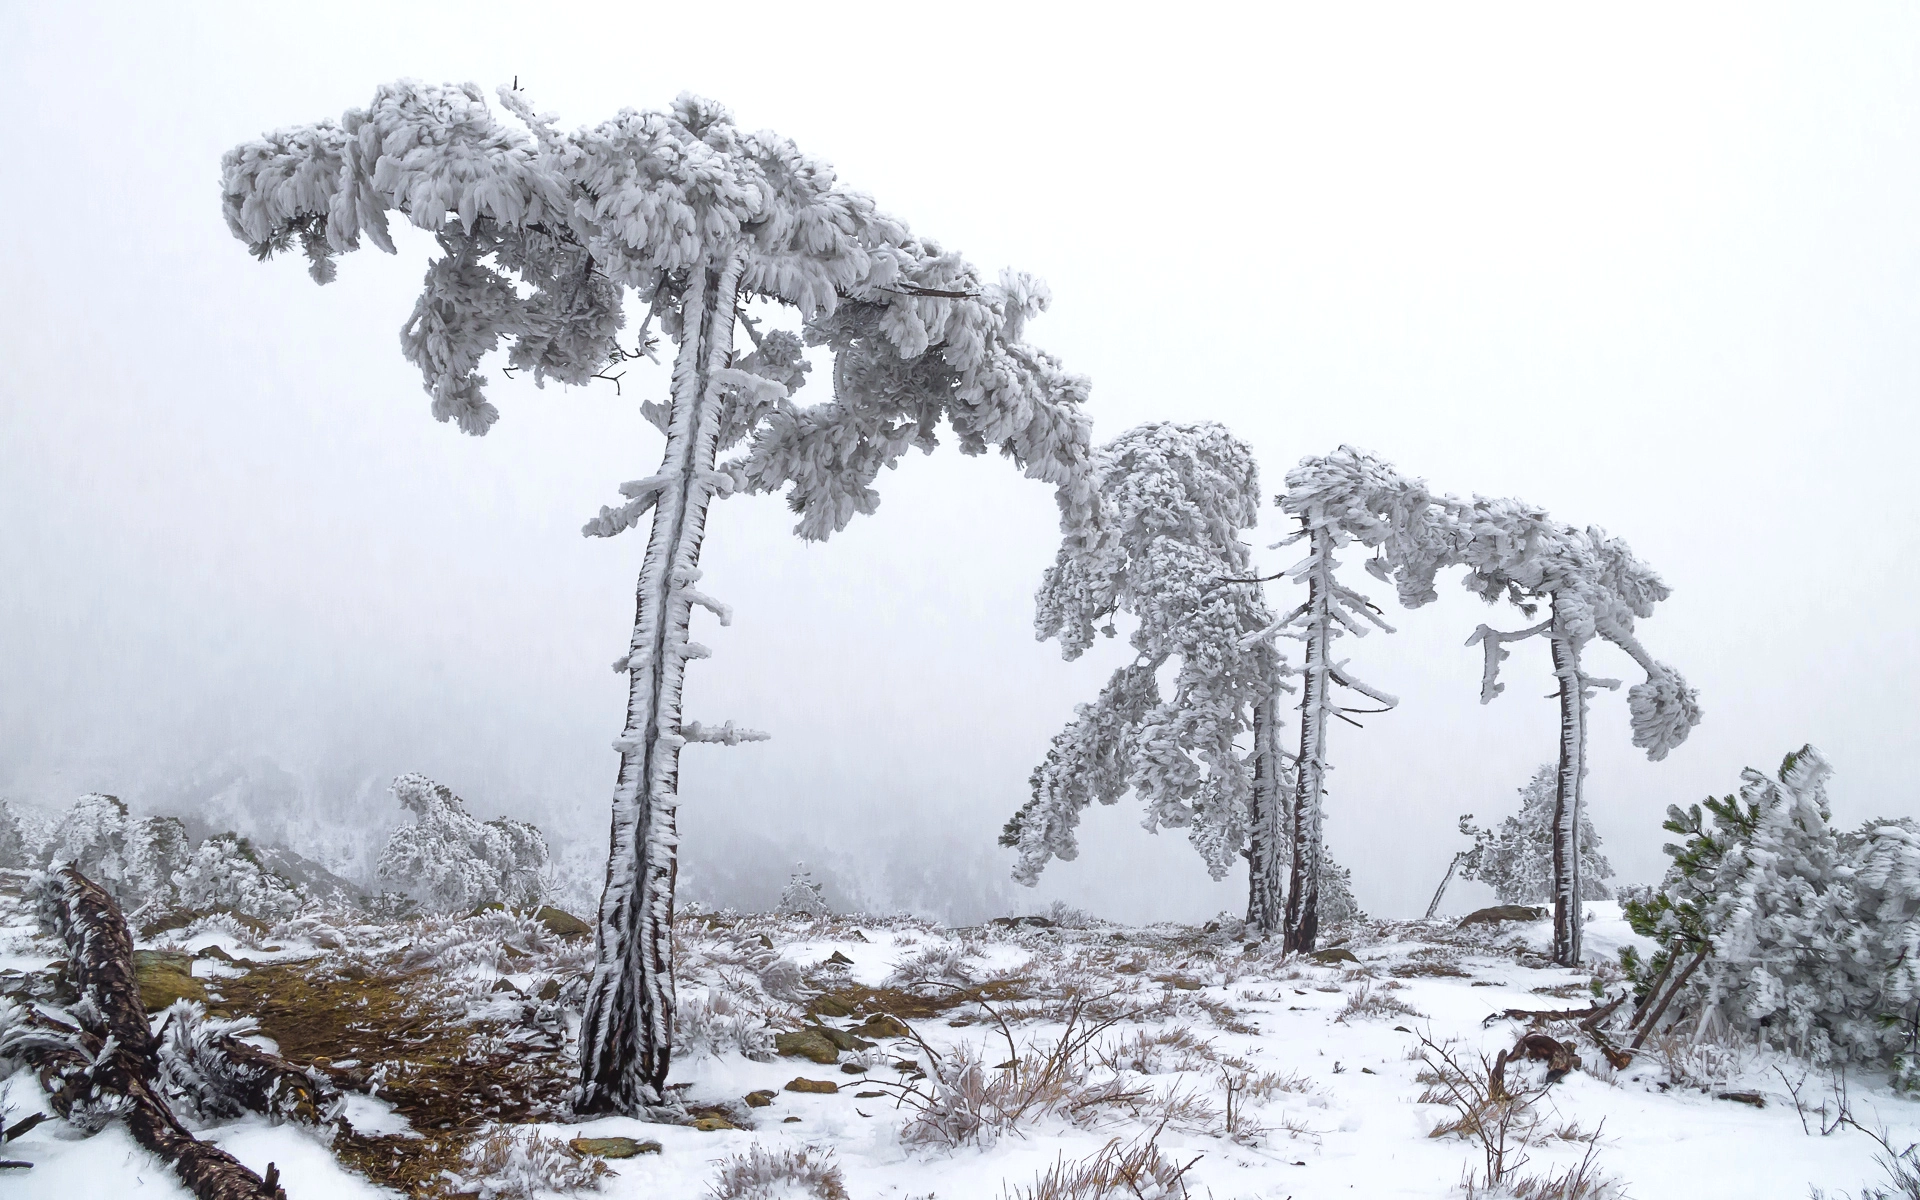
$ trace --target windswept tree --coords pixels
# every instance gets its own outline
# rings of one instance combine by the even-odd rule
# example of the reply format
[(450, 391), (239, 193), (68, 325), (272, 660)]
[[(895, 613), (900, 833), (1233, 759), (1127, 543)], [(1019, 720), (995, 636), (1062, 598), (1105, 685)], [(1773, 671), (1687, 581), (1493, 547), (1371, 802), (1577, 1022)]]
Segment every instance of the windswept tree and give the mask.
[[(1011, 272), (991, 282), (969, 263), (880, 213), (868, 197), (840, 186), (830, 168), (773, 133), (741, 131), (722, 106), (684, 95), (668, 111), (625, 111), (606, 123), (565, 134), (513, 89), (498, 94), (519, 125), (497, 121), (479, 88), (399, 83), (379, 88), (371, 105), (329, 122), (283, 130), (230, 151), (222, 166), (228, 225), (261, 258), (298, 246), (321, 283), (363, 238), (392, 253), (389, 212), (432, 234), (439, 249), (402, 339), (404, 354), (421, 369), (435, 416), (479, 435), (497, 418), (478, 367), (505, 342), (506, 369), (580, 385), (649, 350), (654, 323), (676, 343), (668, 399), (642, 409), (666, 436), (659, 470), (620, 488), (625, 502), (602, 510), (584, 532), (606, 537), (652, 517), (629, 646), (615, 665), (630, 677), (612, 809), (611, 853), (584, 1019), (579, 1109), (643, 1113), (666, 1103), (673, 1007), (671, 939), (679, 754), (687, 741), (738, 743), (760, 734), (681, 719), (684, 663), (710, 653), (688, 635), (696, 606), (727, 622), (730, 610), (698, 586), (707, 509), (718, 495), (785, 490), (802, 538), (823, 539), (879, 503), (871, 482), (910, 448), (931, 449), (943, 420), (968, 454), (997, 447), (1030, 476), (1058, 485), (1067, 523), (1085, 515), (1078, 476), (1089, 451), (1084, 382), (1023, 341), (1024, 324), (1047, 305), (1044, 286)], [(808, 368), (804, 345), (825, 346), (832, 354), (833, 399), (803, 408), (792, 398)], [(803, 332), (759, 331), (741, 307), (754, 301), (794, 309)], [(629, 291), (647, 314), (632, 352), (617, 342)], [(745, 328), (754, 348), (737, 353), (736, 330)]]
[(1331, 455), (1306, 459), (1290, 474), (1287, 504), (1321, 507), (1330, 528), (1377, 553), (1366, 565), (1376, 577), (1393, 582), (1403, 606), (1415, 608), (1437, 599), (1436, 578), (1441, 570), (1463, 565), (1465, 587), (1489, 603), (1508, 600), (1531, 618), (1545, 602), (1552, 610), (1548, 619), (1522, 631), (1498, 632), (1482, 624), (1469, 641), (1486, 649), (1481, 701), (1487, 703), (1503, 689), (1496, 676), (1512, 642), (1545, 635), (1552, 646), (1562, 717), (1554, 812), (1555, 960), (1571, 966), (1580, 958), (1580, 827), (1585, 766), (1587, 702), (1595, 686), (1617, 687), (1619, 682), (1588, 677), (1582, 669), (1584, 651), (1595, 635), (1625, 650), (1647, 675), (1628, 692), (1634, 743), (1658, 761), (1683, 740), (1700, 718), (1697, 694), (1672, 667), (1653, 659), (1636, 637), (1635, 618), (1645, 618), (1671, 590), (1618, 539), (1555, 522), (1543, 511), (1515, 500), (1476, 498), (1470, 502), (1430, 491), (1426, 484), (1361, 451), (1343, 446)]
[(1579, 965), (1582, 953), (1582, 881), (1580, 835), (1583, 814), (1588, 705), (1595, 688), (1617, 689), (1621, 681), (1592, 676), (1584, 670), (1585, 651), (1596, 636), (1623, 649), (1647, 675), (1628, 691), (1634, 745), (1646, 750), (1649, 760), (1662, 760), (1701, 720), (1697, 694), (1671, 666), (1655, 660), (1636, 637), (1634, 620), (1651, 616), (1654, 605), (1672, 593), (1651, 567), (1635, 559), (1626, 543), (1592, 527), (1582, 530), (1552, 521), (1543, 511), (1516, 501), (1477, 499), (1469, 505), (1454, 504), (1455, 518), (1463, 527), (1462, 558), (1468, 568), (1466, 586), (1491, 604), (1505, 598), (1531, 618), (1543, 601), (1549, 608), (1547, 619), (1519, 631), (1501, 632), (1481, 624), (1467, 641), (1484, 649), (1481, 703), (1488, 703), (1505, 689), (1497, 674), (1512, 642), (1543, 636), (1549, 645), (1561, 716), (1553, 823), (1554, 961), (1567, 966)]
[[(999, 841), (1018, 852), (1013, 878), (1031, 886), (1049, 860), (1077, 857), (1076, 828), (1089, 802), (1112, 804), (1132, 790), (1145, 807), (1145, 829), (1184, 828), (1214, 878), (1222, 878), (1245, 848), (1251, 852), (1253, 922), (1258, 926), (1276, 916), (1260, 888), (1284, 853), (1277, 813), (1283, 768), (1272, 726), (1283, 664), (1272, 646), (1249, 637), (1272, 624), (1239, 532), (1258, 523), (1258, 470), (1249, 446), (1216, 423), (1151, 423), (1128, 431), (1099, 449), (1089, 472), (1098, 515), (1089, 526), (1069, 531), (1037, 595), (1036, 636), (1058, 639), (1065, 659), (1078, 659), (1099, 634), (1116, 637), (1115, 616), (1126, 612), (1138, 621), (1129, 639), (1137, 658), (1114, 673), (1092, 703), (1080, 705), (1031, 776), (1032, 797), (1007, 823)], [(1172, 664), (1172, 693), (1162, 694), (1161, 675)]]
[[(1345, 447), (1332, 456), (1304, 458), (1287, 476), (1287, 491), (1275, 500), (1302, 528), (1279, 546), (1304, 543), (1307, 555), (1280, 575), (1306, 587), (1306, 596), (1297, 606), (1253, 635), (1249, 642), (1284, 636), (1302, 641), (1304, 653), (1300, 707), (1300, 748), (1295, 762), (1290, 809), (1291, 852), (1283, 923), (1283, 946), (1286, 953), (1313, 951), (1321, 922), (1320, 895), (1323, 876), (1323, 803), (1328, 769), (1327, 738), (1329, 718), (1353, 723), (1355, 713), (1388, 711), (1398, 699), (1359, 680), (1334, 653), (1334, 642), (1344, 636), (1364, 637), (1371, 629), (1393, 632), (1369, 599), (1338, 580), (1336, 553), (1361, 538), (1386, 536), (1386, 519), (1369, 507), (1396, 477), (1379, 461)], [(1358, 694), (1378, 707), (1352, 708), (1337, 689)]]

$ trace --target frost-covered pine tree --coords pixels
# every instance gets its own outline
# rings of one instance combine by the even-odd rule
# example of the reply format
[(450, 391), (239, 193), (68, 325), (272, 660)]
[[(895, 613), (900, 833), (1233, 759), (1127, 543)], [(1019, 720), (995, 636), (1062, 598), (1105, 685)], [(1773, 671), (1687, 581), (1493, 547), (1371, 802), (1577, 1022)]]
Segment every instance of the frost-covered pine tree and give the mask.
[(1571, 965), (1580, 958), (1580, 858), (1578, 846), (1585, 767), (1587, 702), (1594, 686), (1617, 687), (1618, 681), (1597, 679), (1582, 670), (1584, 651), (1595, 635), (1620, 647), (1646, 672), (1646, 680), (1628, 690), (1634, 742), (1657, 761), (1682, 742), (1700, 717), (1697, 695), (1671, 666), (1655, 661), (1638, 640), (1633, 625), (1671, 592), (1651, 569), (1633, 557), (1625, 543), (1593, 528), (1580, 530), (1551, 520), (1543, 511), (1515, 500), (1476, 498), (1470, 502), (1431, 492), (1426, 484), (1361, 451), (1343, 447), (1329, 456), (1306, 459), (1289, 476), (1289, 494), (1331, 510), (1328, 525), (1377, 554), (1366, 566), (1376, 577), (1394, 582), (1403, 606), (1418, 607), (1436, 599), (1435, 579), (1439, 570), (1464, 565), (1466, 588), (1490, 603), (1508, 599), (1530, 618), (1543, 601), (1552, 607), (1549, 619), (1522, 631), (1500, 633), (1482, 624), (1468, 643), (1484, 645), (1483, 704), (1503, 690), (1496, 674), (1511, 642), (1544, 635), (1551, 646), (1562, 716), (1554, 818), (1556, 960)]
[(831, 911), (826, 901), (821, 885), (815, 881), (803, 862), (796, 862), (794, 870), (782, 893), (777, 909), (781, 914), (814, 918), (828, 915)]
[[(1137, 618), (1129, 638), (1136, 659), (1115, 672), (1092, 703), (1080, 705), (1031, 776), (1032, 798), (1007, 822), (999, 841), (1018, 852), (1013, 878), (1031, 887), (1049, 860), (1077, 857), (1075, 830), (1088, 803), (1114, 804), (1131, 790), (1141, 799), (1146, 829), (1184, 828), (1215, 879), (1222, 878), (1251, 842), (1257, 856), (1279, 849), (1256, 814), (1274, 810), (1282, 768), (1270, 727), (1282, 663), (1270, 645), (1247, 638), (1272, 624), (1238, 531), (1258, 523), (1258, 470), (1249, 446), (1218, 424), (1162, 422), (1132, 428), (1097, 450), (1090, 473), (1098, 514), (1089, 527), (1069, 530), (1037, 594), (1036, 636), (1059, 639), (1064, 658), (1077, 659), (1099, 634), (1116, 636), (1115, 617), (1122, 612)], [(1257, 911), (1260, 881), (1275, 872), (1271, 860), (1250, 863)], [(1171, 695), (1163, 694), (1161, 676), (1170, 673)]]
[(125, 863), (123, 899), (163, 906), (176, 898), (176, 875), (188, 864), (193, 847), (183, 822), (177, 817), (156, 816), (129, 824), (124, 857)]
[[(1496, 829), (1471, 826), (1471, 813), (1460, 818), (1460, 831), (1473, 840), (1459, 865), (1460, 877), (1488, 884), (1503, 904), (1537, 904), (1553, 896), (1553, 835), (1558, 772), (1555, 764), (1543, 764), (1520, 792), (1520, 812), (1504, 819)], [(1585, 898), (1606, 899), (1611, 894), (1603, 881), (1613, 876), (1611, 865), (1600, 851), (1601, 840), (1588, 817), (1582, 813), (1579, 837), (1582, 884)]]
[(414, 816), (414, 822), (396, 829), (377, 861), (376, 874), (433, 911), (466, 911), (488, 902), (523, 908), (538, 903), (543, 895), (543, 873), (550, 855), (544, 835), (529, 823), (502, 818), (482, 823), (467, 812), (463, 802), (450, 789), (414, 772), (397, 777), (391, 789), (397, 801)]
[[(802, 537), (822, 539), (879, 503), (871, 482), (910, 448), (931, 449), (944, 419), (967, 454), (998, 447), (1030, 476), (1059, 485), (1065, 521), (1085, 515), (1079, 475), (1089, 448), (1084, 382), (1023, 341), (1024, 326), (1049, 299), (1039, 282), (1010, 272), (991, 282), (961, 257), (915, 236), (782, 137), (742, 131), (720, 105), (684, 95), (667, 111), (627, 111), (600, 125), (563, 134), (513, 89), (498, 94), (519, 125), (498, 122), (478, 88), (399, 83), (380, 88), (369, 108), (236, 147), (223, 162), (228, 225), (261, 258), (299, 245), (321, 283), (363, 236), (390, 253), (389, 211), (434, 234), (440, 250), (403, 339), (405, 354), (422, 369), (436, 416), (478, 435), (496, 419), (477, 367), (504, 340), (510, 368), (577, 385), (650, 348), (645, 329), (654, 321), (677, 345), (668, 400), (642, 407), (667, 438), (660, 469), (621, 488), (626, 501), (587, 524), (588, 535), (611, 536), (652, 516), (629, 647), (615, 665), (630, 677), (613, 804), (611, 854), (582, 1036), (581, 1110), (640, 1112), (664, 1102), (673, 1009), (671, 926), (679, 749), (690, 740), (736, 744), (761, 734), (681, 719), (684, 664), (710, 652), (689, 637), (692, 609), (705, 608), (725, 624), (730, 610), (697, 587), (708, 506), (720, 495), (786, 490)], [(802, 408), (791, 399), (807, 370), (803, 341), (833, 354), (833, 400)], [(759, 300), (796, 311), (803, 333), (759, 332), (741, 306)], [(616, 343), (628, 289), (647, 310), (634, 353)], [(735, 333), (744, 327), (755, 347), (738, 354)], [(746, 449), (726, 464), (717, 455), (737, 445)]]
[(202, 840), (173, 877), (175, 896), (179, 904), (190, 909), (229, 910), (268, 921), (294, 915), (307, 899), (296, 883), (264, 866), (248, 839), (228, 831)]
[[(1323, 801), (1326, 789), (1328, 720), (1337, 719), (1353, 723), (1351, 713), (1385, 711), (1398, 705), (1397, 699), (1366, 684), (1333, 657), (1336, 640), (1345, 636), (1363, 637), (1371, 628), (1392, 632), (1369, 599), (1338, 581), (1336, 552), (1351, 544), (1356, 530), (1368, 528), (1372, 518), (1364, 503), (1373, 490), (1366, 471), (1376, 464), (1343, 447), (1341, 455), (1305, 459), (1287, 474), (1287, 491), (1275, 501), (1300, 522), (1300, 531), (1278, 545), (1305, 544), (1306, 556), (1282, 574), (1307, 588), (1305, 598), (1293, 609), (1253, 635), (1252, 641), (1277, 636), (1299, 639), (1303, 646), (1300, 748), (1295, 760), (1291, 806), (1292, 853), (1284, 919), (1283, 947), (1286, 953), (1313, 951), (1320, 923), (1320, 890), (1323, 880)], [(1380, 707), (1354, 710), (1339, 698), (1336, 687), (1355, 692)]]
[(1748, 768), (1736, 794), (1669, 811), (1665, 827), (1685, 839), (1666, 848), (1674, 863), (1658, 889), (1625, 905), (1634, 930), (1657, 941), (1660, 950), (1645, 964), (1623, 951), (1623, 959), (1643, 996), (1639, 1036), (1644, 1038), (1677, 997), (1698, 1016), (1696, 1034), (1718, 1024), (1825, 1064), (1889, 1064), (1902, 1087), (1920, 1085), (1920, 969), (1914, 961), (1920, 942), (1920, 825), (1911, 820), (1871, 821), (1854, 833), (1833, 830), (1825, 789), (1832, 770), (1819, 751), (1807, 745), (1787, 756), (1774, 775)]
[(110, 892), (117, 894), (126, 876), (126, 846), (129, 821), (127, 806), (119, 797), (101, 793), (90, 793), (80, 797), (60, 820), (45, 851), (45, 866), (69, 863)]
[(1466, 586), (1489, 603), (1506, 599), (1531, 618), (1543, 601), (1550, 607), (1547, 619), (1526, 629), (1504, 633), (1481, 624), (1467, 642), (1484, 648), (1481, 703), (1488, 703), (1505, 688), (1498, 680), (1499, 664), (1510, 655), (1507, 644), (1538, 636), (1548, 640), (1561, 715), (1553, 826), (1554, 961), (1578, 966), (1582, 955), (1583, 892), (1579, 843), (1583, 819), (1588, 703), (1596, 687), (1617, 688), (1620, 682), (1588, 675), (1583, 665), (1586, 650), (1596, 635), (1625, 651), (1647, 675), (1628, 691), (1634, 743), (1656, 762), (1682, 742), (1701, 718), (1697, 694), (1670, 665), (1654, 660), (1635, 635), (1635, 619), (1650, 617), (1654, 605), (1672, 592), (1651, 568), (1634, 557), (1626, 543), (1593, 527), (1582, 530), (1553, 521), (1543, 511), (1516, 501), (1480, 499), (1451, 507), (1464, 533), (1460, 554), (1468, 569)]

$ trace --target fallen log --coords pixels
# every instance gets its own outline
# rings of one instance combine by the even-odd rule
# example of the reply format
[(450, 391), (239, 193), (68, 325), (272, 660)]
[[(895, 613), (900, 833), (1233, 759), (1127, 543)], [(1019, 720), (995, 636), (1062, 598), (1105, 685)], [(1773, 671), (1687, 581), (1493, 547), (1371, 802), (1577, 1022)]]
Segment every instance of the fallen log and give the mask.
[(122, 1119), (137, 1142), (166, 1162), (198, 1200), (286, 1200), (273, 1163), (264, 1179), (219, 1147), (198, 1140), (182, 1126), (157, 1088), (156, 1048), (139, 995), (132, 963), (132, 942), (125, 920), (114, 898), (69, 865), (47, 879), (39, 895), (41, 913), (66, 942), (69, 952), (67, 972), (80, 998), (69, 1010), (81, 1023), (76, 1028), (31, 1011), (0, 1045), (0, 1051), (23, 1058), (36, 1070), (56, 1113), (83, 1129), (97, 1130), (114, 1118)]
[(1483, 1027), (1490, 1026), (1498, 1020), (1522, 1020), (1537, 1024), (1553, 1021), (1578, 1021), (1583, 1029), (1590, 1031), (1614, 1012), (1624, 1001), (1629, 993), (1624, 993), (1604, 1005), (1595, 1004), (1583, 1009), (1549, 1010), (1532, 1010), (1511, 1008), (1490, 1013), (1483, 1021)]

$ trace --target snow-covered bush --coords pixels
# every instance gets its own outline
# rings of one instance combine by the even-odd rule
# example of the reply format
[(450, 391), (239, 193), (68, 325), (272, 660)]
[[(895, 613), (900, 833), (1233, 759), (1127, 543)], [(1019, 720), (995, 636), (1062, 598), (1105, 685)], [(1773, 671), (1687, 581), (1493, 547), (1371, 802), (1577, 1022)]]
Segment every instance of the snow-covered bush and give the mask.
[(675, 1057), (718, 1057), (737, 1053), (752, 1061), (769, 1062), (775, 1058), (774, 1031), (763, 1017), (747, 1010), (723, 990), (713, 989), (702, 999), (680, 1007), (677, 1014), (673, 1051)]
[(82, 796), (60, 820), (45, 854), (46, 864), (71, 863), (86, 876), (116, 895), (126, 877), (127, 806), (119, 797), (100, 793), (90, 793)]
[[(1526, 786), (1520, 789), (1520, 812), (1504, 819), (1497, 829), (1472, 826), (1472, 813), (1461, 816), (1459, 827), (1473, 842), (1460, 866), (1460, 878), (1484, 882), (1494, 890), (1502, 904), (1536, 904), (1553, 898), (1553, 869), (1554, 815), (1557, 786), (1557, 767), (1543, 763)], [(1583, 898), (1606, 899), (1611, 894), (1604, 880), (1613, 877), (1613, 868), (1600, 850), (1601, 840), (1584, 808), (1581, 813), (1578, 840), (1581, 858), (1580, 873)]]
[[(1857, 833), (1835, 832), (1825, 789), (1832, 768), (1815, 748), (1808, 745), (1787, 756), (1773, 777), (1748, 768), (1738, 793), (1682, 809), (1670, 806), (1665, 828), (1687, 839), (1666, 848), (1674, 862), (1660, 888), (1647, 898), (1628, 901), (1625, 912), (1636, 931), (1660, 941), (1662, 950), (1646, 965), (1623, 953), (1630, 974), (1649, 992), (1671, 973), (1705, 1023), (1828, 1063), (1890, 1062), (1905, 1085), (1920, 1082), (1915, 1035), (1920, 1002), (1920, 826), (1909, 820), (1870, 822)], [(1684, 958), (1693, 966), (1673, 971)]]
[(848, 1200), (841, 1172), (833, 1161), (831, 1152), (810, 1148), (769, 1150), (756, 1143), (743, 1155), (734, 1155), (723, 1160), (708, 1193), (715, 1200)]
[(27, 849), (20, 824), (6, 801), (0, 798), (0, 868), (17, 869), (28, 866)]
[(1350, 870), (1334, 861), (1323, 853), (1321, 857), (1318, 890), (1318, 913), (1321, 924), (1328, 927), (1340, 926), (1356, 920), (1364, 920), (1367, 914), (1361, 910), (1353, 893)]
[(123, 898), (164, 904), (175, 896), (177, 876), (189, 863), (191, 843), (183, 823), (176, 817), (156, 816), (128, 825), (123, 859), (125, 872), (122, 890)]
[(602, 1159), (580, 1154), (562, 1139), (534, 1130), (495, 1127), (469, 1145), (464, 1155), (459, 1190), (477, 1194), (480, 1200), (529, 1200), (546, 1193), (599, 1188), (602, 1179), (611, 1172)]
[(248, 840), (230, 832), (204, 839), (174, 876), (176, 902), (189, 909), (226, 909), (262, 919), (284, 918), (297, 912), (306, 899), (293, 882), (263, 866)]
[(542, 875), (549, 857), (545, 837), (532, 824), (506, 819), (480, 822), (466, 812), (463, 802), (451, 790), (414, 772), (397, 777), (391, 789), (397, 800), (415, 816), (415, 823), (397, 829), (376, 863), (378, 877), (393, 882), (421, 905), (437, 911), (460, 911), (491, 902), (524, 907), (542, 899)]
[(815, 881), (803, 862), (795, 863), (795, 869), (782, 893), (777, 911), (785, 915), (811, 917), (828, 916), (831, 910), (825, 899), (821, 885)]

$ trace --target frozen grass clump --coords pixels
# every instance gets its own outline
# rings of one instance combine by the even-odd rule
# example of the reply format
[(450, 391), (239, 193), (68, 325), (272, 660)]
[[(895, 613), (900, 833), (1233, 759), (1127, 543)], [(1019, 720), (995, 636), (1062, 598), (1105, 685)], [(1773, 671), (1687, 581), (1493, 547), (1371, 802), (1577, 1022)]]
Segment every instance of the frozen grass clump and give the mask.
[(1003, 1194), (1006, 1200), (1177, 1200), (1190, 1195), (1183, 1178), (1199, 1157), (1181, 1167), (1161, 1153), (1154, 1138), (1150, 1137), (1128, 1144), (1113, 1138), (1092, 1156), (1070, 1161), (1061, 1156), (1052, 1167), (1039, 1174), (1031, 1186)]
[(705, 997), (681, 1007), (677, 1014), (673, 1057), (719, 1057), (737, 1053), (752, 1061), (769, 1062), (775, 1058), (774, 1032), (763, 1016), (748, 1011), (723, 991), (710, 991)]
[(1395, 1017), (1424, 1018), (1425, 1014), (1419, 1012), (1390, 994), (1386, 989), (1375, 990), (1369, 982), (1362, 982), (1347, 994), (1347, 1002), (1335, 1019), (1335, 1023), (1345, 1023), (1354, 1019), (1385, 1019)]
[(452, 1190), (474, 1193), (482, 1200), (531, 1200), (544, 1193), (598, 1189), (603, 1178), (612, 1173), (602, 1159), (577, 1153), (562, 1139), (532, 1129), (521, 1131), (509, 1126), (495, 1126), (469, 1145), (462, 1160), (463, 1169)]
[(709, 1185), (708, 1194), (713, 1200), (848, 1200), (841, 1171), (833, 1161), (831, 1151), (819, 1151), (811, 1148), (770, 1150), (755, 1143), (745, 1155), (734, 1155), (722, 1160), (715, 1178)]

